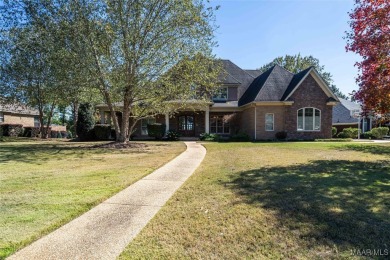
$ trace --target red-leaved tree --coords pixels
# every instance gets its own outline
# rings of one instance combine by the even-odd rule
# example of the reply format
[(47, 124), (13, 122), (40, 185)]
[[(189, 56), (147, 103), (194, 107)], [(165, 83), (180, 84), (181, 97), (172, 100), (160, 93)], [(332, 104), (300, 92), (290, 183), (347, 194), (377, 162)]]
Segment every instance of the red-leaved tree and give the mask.
[(360, 70), (357, 80), (360, 89), (354, 95), (355, 99), (362, 102), (366, 111), (371, 110), (383, 114), (390, 112), (390, 0), (356, 0), (355, 5), (355, 9), (349, 15), (351, 19), (350, 26), (352, 30), (346, 35), (347, 43), (346, 50), (355, 52), (362, 57), (362, 61), (355, 64)]

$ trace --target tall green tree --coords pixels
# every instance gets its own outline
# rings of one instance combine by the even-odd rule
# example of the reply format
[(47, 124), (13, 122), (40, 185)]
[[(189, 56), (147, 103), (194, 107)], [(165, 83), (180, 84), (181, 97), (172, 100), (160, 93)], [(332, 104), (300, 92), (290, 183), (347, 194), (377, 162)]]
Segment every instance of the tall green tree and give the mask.
[[(67, 1), (55, 0), (18, 0), (11, 3), (22, 3), (27, 6), (26, 13), (30, 14), (32, 23), (61, 25), (58, 29), (59, 35), (67, 35), (64, 39), (57, 42), (79, 67), (82, 74), (77, 72), (73, 78), (78, 85), (85, 84), (92, 92), (92, 87), (100, 92), (109, 109), (116, 132), (117, 141), (126, 143), (138, 120), (156, 114), (171, 112), (183, 105), (197, 93), (200, 102), (205, 100), (216, 85), (219, 69), (212, 55), (214, 24), (214, 8), (208, 8), (202, 0), (115, 0), (111, 1), (95, 0), (71, 0)], [(116, 116), (118, 111), (122, 113), (121, 126)], [(70, 66), (65, 66), (64, 70), (69, 72)], [(175, 99), (179, 102), (170, 102)]]
[[(55, 59), (54, 55), (55, 50), (51, 48), (56, 48), (54, 43), (48, 43), (48, 38), (33, 26), (24, 26), (26, 27), (15, 28), (9, 32), (9, 40), (11, 47), (8, 52), (9, 58), (6, 63), (2, 67), (3, 83), (0, 87), (0, 91), (6, 98), (12, 102), (18, 101), (38, 108), (41, 128), (41, 138), (47, 138), (49, 133), (45, 130), (50, 126), (52, 116), (56, 105), (60, 102), (61, 96), (61, 84), (58, 72), (54, 67), (54, 63)], [(44, 120), (44, 115), (46, 115), (46, 120)], [(44, 127), (46, 122), (46, 128)]]
[[(67, 25), (60, 19), (50, 16), (54, 1), (14, 0), (16, 1), (6, 1), (0, 8), (2, 14), (0, 35), (1, 39), (0, 53), (3, 59), (0, 69), (0, 93), (10, 102), (22, 102), (31, 106), (38, 108), (41, 128), (41, 138), (47, 138), (49, 133), (45, 130), (50, 126), (53, 114), (57, 106), (66, 107), (75, 100), (79, 100), (82, 95), (82, 88), (86, 83), (80, 80), (82, 72), (73, 59), (69, 46), (71, 39), (66, 33)], [(83, 91), (91, 95), (93, 91)]]
[(334, 93), (336, 96), (347, 99), (347, 96), (340, 91), (336, 86), (334, 82), (330, 73), (325, 71), (325, 66), (321, 65), (318, 59), (311, 56), (306, 56), (302, 57), (299, 53), (298, 55), (286, 55), (283, 57), (281, 56), (276, 58), (271, 62), (266, 64), (259, 68), (259, 70), (264, 71), (268, 70), (270, 68), (275, 65), (278, 65), (293, 73), (297, 73), (311, 66), (313, 66), (318, 72)]

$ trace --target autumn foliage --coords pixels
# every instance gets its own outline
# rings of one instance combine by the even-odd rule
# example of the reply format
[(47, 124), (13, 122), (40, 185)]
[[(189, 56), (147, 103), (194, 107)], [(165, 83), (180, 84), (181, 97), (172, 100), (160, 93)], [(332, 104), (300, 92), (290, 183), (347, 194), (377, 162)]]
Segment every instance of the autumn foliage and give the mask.
[(367, 110), (373, 110), (382, 114), (390, 112), (390, 0), (356, 0), (353, 12), (349, 14), (351, 19), (350, 25), (351, 31), (347, 33), (347, 51), (351, 51), (357, 53), (362, 57), (362, 61), (355, 63), (360, 72), (357, 78), (357, 82), (359, 85), (359, 89), (355, 94), (355, 99), (361, 101)]

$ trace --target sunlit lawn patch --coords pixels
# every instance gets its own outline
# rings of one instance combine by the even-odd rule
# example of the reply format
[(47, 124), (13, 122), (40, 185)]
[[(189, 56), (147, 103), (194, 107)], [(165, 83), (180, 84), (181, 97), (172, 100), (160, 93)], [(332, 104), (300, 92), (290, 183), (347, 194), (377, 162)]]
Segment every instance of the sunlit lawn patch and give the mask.
[(336, 143), (206, 143), (207, 155), (201, 166), (121, 255), (121, 259), (136, 258), (150, 259), (155, 258), (249, 259), (280, 258), (286, 259), (351, 258), (352, 249), (381, 249), (382, 254), (389, 250), (390, 234), (390, 145)]
[(177, 142), (168, 143), (160, 142), (148, 142), (144, 144), (137, 143), (129, 149), (111, 149), (99, 148), (101, 143), (78, 143), (55, 141), (26, 141), (22, 142), (0, 142), (0, 259), (6, 256), (35, 239), (72, 219), (151, 172), (185, 150), (185, 144)]

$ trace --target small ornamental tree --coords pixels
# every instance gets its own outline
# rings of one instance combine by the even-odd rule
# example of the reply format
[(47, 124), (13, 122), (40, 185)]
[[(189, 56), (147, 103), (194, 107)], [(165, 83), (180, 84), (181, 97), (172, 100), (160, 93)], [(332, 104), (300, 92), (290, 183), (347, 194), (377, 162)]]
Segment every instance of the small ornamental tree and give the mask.
[(80, 141), (83, 141), (90, 140), (91, 131), (94, 127), (95, 123), (95, 118), (94, 120), (92, 105), (88, 103), (83, 103), (85, 104), (80, 104), (80, 106), (78, 112), (78, 119), (76, 128), (76, 132)]
[(362, 61), (355, 63), (360, 72), (356, 80), (359, 85), (359, 89), (354, 95), (355, 99), (362, 102), (366, 111), (374, 111), (385, 114), (390, 112), (390, 1), (386, 0), (356, 0), (353, 12), (349, 14), (351, 21), (350, 23), (351, 31), (346, 34), (347, 43), (346, 50), (354, 52), (358, 54), (362, 57)]

